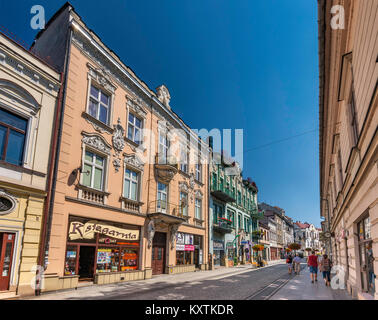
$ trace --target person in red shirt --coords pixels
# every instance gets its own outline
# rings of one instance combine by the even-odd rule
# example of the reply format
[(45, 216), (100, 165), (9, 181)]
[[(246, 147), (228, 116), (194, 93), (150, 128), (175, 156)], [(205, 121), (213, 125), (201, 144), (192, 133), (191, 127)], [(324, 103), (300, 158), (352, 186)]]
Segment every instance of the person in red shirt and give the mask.
[(311, 283), (317, 282), (318, 263), (318, 258), (315, 254), (315, 251), (312, 251), (310, 257), (309, 255), (307, 263), (310, 269)]

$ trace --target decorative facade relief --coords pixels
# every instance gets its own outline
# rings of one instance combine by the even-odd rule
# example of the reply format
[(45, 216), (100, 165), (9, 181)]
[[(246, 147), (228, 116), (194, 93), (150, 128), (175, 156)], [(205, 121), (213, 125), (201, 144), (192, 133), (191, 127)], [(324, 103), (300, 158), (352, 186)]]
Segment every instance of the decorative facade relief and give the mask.
[(10, 213), (15, 209), (18, 202), (18, 201), (14, 196), (7, 192), (3, 189), (0, 189), (0, 215), (5, 215)]
[(180, 225), (178, 224), (173, 224), (172, 226), (171, 224), (170, 231), (170, 238), (171, 248), (172, 250), (175, 246), (176, 237), (178, 230), (178, 229)]
[(115, 92), (116, 88), (111, 79), (111, 75), (104, 69), (95, 68), (95, 67), (88, 63), (87, 64), (87, 65), (89, 69), (89, 74), (92, 78), (93, 79), (105, 89), (113, 93)]
[(169, 104), (170, 102), (171, 97), (169, 91), (165, 85), (162, 85), (157, 88), (156, 87), (157, 95), (157, 96), (160, 102), (170, 109), (171, 108)]
[(152, 246), (152, 244), (155, 233), (156, 228), (155, 227), (155, 222), (153, 219), (149, 221), (147, 228), (147, 232), (148, 248), (151, 248)]
[(83, 137), (82, 142), (87, 145), (96, 149), (97, 150), (107, 154), (110, 155), (111, 151), (111, 147), (106, 141), (103, 137), (95, 133), (90, 133), (82, 132)]
[(114, 131), (112, 139), (113, 147), (115, 150), (117, 154), (117, 155), (122, 152), (124, 148), (126, 143), (124, 137), (125, 131), (122, 126), (120, 118), (119, 117), (116, 125), (113, 125), (114, 129)]
[(138, 170), (139, 171), (143, 171), (144, 169), (144, 162), (135, 154), (124, 154), (124, 159), (125, 165), (129, 166)]

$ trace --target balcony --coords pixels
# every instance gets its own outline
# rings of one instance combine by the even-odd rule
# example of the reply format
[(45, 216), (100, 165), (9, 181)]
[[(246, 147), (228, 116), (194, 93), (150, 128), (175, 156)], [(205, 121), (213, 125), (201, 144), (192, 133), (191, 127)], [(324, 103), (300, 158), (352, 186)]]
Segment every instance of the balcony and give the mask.
[(252, 206), (252, 209), (249, 210), (249, 212), (252, 218), (257, 219), (263, 219), (264, 217), (264, 212), (262, 211), (258, 211), (256, 205)]
[(222, 184), (218, 183), (215, 183), (214, 180), (211, 184), (211, 188), (210, 191), (211, 195), (220, 200), (226, 202), (234, 202), (236, 201), (235, 194), (232, 193), (229, 189), (225, 188)]
[(148, 208), (147, 215), (154, 218), (159, 218), (163, 222), (168, 224), (177, 223), (181, 223), (189, 221), (189, 216), (183, 214), (183, 210), (179, 205), (170, 203), (166, 201), (159, 200), (149, 202)]
[(155, 166), (154, 164), (156, 178), (161, 181), (167, 183), (169, 183), (177, 172), (178, 172), (178, 166), (176, 158), (174, 156), (170, 156), (160, 155), (158, 152), (155, 157)]
[(224, 218), (218, 218), (217, 222), (213, 224), (213, 230), (216, 232), (224, 234), (233, 232), (232, 231), (232, 223), (231, 221)]

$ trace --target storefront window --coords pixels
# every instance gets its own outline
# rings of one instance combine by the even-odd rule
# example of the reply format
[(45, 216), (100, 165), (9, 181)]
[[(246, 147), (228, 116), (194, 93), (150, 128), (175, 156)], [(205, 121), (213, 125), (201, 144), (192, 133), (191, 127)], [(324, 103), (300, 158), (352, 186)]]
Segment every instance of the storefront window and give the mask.
[(67, 246), (66, 256), (65, 263), (65, 275), (76, 275), (76, 271), (77, 251), (77, 246)]
[(138, 267), (138, 251), (133, 249), (129, 249), (123, 248), (121, 251), (120, 271), (131, 270), (136, 270)]
[(117, 248), (98, 248), (97, 255), (97, 267), (96, 272), (116, 272), (120, 270), (118, 270), (119, 260), (119, 249)]
[[(70, 225), (68, 233), (68, 239), (65, 264), (65, 275), (78, 275), (82, 278), (92, 278), (94, 273), (115, 272), (138, 269), (139, 247), (139, 231), (138, 227), (110, 222), (90, 220), (72, 216), (70, 219)], [(92, 242), (89, 246), (88, 242)]]
[[(195, 241), (199, 244), (194, 245), (194, 235), (182, 233), (178, 232), (176, 236), (176, 265), (189, 264), (194, 264), (194, 253), (196, 245), (197, 247), (196, 252), (198, 256), (199, 255), (200, 239)], [(197, 262), (199, 259), (199, 257), (197, 257)]]
[(374, 295), (375, 289), (375, 280), (374, 263), (374, 259), (372, 250), (371, 227), (370, 223), (370, 219), (371, 218), (367, 217), (360, 222), (359, 222), (357, 226), (359, 235), (359, 249), (360, 261), (361, 279), (362, 289), (366, 292), (368, 292)]
[(184, 255), (185, 251), (177, 251), (176, 254), (176, 265), (183, 265), (184, 263)]

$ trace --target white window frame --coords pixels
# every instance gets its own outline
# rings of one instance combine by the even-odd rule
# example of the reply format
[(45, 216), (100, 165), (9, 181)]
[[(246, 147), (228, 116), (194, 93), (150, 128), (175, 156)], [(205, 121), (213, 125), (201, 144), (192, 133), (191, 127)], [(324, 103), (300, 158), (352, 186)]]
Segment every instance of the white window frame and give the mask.
[[(158, 181), (157, 184), (157, 200), (156, 207), (157, 205), (157, 210), (162, 210), (159, 212), (167, 213), (168, 205), (169, 188), (168, 184), (163, 183)], [(159, 201), (161, 201), (161, 199), (159, 199), (159, 195), (160, 193), (163, 194), (165, 194), (166, 198), (166, 207), (164, 210), (161, 206)], [(160, 191), (159, 188), (159, 184), (166, 185), (165, 192)]]
[[(140, 197), (140, 189), (141, 173), (131, 168), (126, 166), (124, 169), (123, 191), (123, 197), (132, 201), (139, 201)], [(132, 183), (136, 183), (136, 199), (132, 199), (131, 196), (131, 187)], [(136, 174), (136, 178), (135, 181), (132, 177), (132, 175), (130, 175), (130, 179), (126, 177), (126, 171), (128, 170)], [(127, 181), (128, 179), (130, 188), (129, 189), (129, 193), (127, 196), (125, 193), (125, 189), (126, 179)]]
[[(170, 141), (167, 133), (159, 130), (158, 150), (159, 158), (159, 163), (167, 164), (169, 155), (169, 151)], [(164, 140), (162, 144), (161, 140), (161, 138), (162, 136)], [(162, 146), (163, 152), (163, 153), (159, 150), (161, 150), (160, 146)], [(160, 161), (164, 159), (164, 161), (162, 162)]]
[[(181, 143), (180, 146), (180, 170), (185, 173), (188, 173), (189, 171), (189, 153), (188, 148), (185, 144)], [(183, 160), (182, 157), (185, 153), (185, 157)]]
[(189, 214), (189, 200), (188, 193), (183, 191), (180, 191), (179, 194), (180, 211), (181, 214), (181, 202), (182, 198), (181, 195), (185, 195), (186, 201), (186, 205), (183, 209), (182, 212), (184, 216), (188, 216)]
[[(127, 120), (127, 138), (132, 141), (138, 145), (140, 145), (144, 142), (142, 141), (143, 139), (142, 135), (143, 125), (144, 123), (143, 118), (142, 118), (138, 116), (134, 113), (129, 111), (128, 113)], [(135, 141), (135, 129), (137, 128), (135, 119), (138, 119), (140, 122), (139, 135), (140, 141)], [(129, 138), (128, 134), (130, 125), (134, 128), (133, 129), (132, 138)], [(134, 118), (134, 122), (132, 124), (130, 121), (130, 116), (131, 114)]]
[[(87, 113), (94, 118), (104, 124), (109, 125), (110, 123), (110, 116), (112, 101), (112, 94), (95, 83), (91, 81), (89, 85), (89, 95), (87, 109)], [(101, 105), (105, 106), (107, 110), (107, 117), (106, 122), (103, 122), (103, 121), (99, 119), (100, 113), (100, 107)], [(91, 115), (89, 109), (91, 100), (95, 100), (97, 104), (97, 112), (96, 116)], [(94, 97), (91, 93), (91, 88), (93, 87), (100, 92), (98, 97)], [(108, 96), (108, 103), (107, 107), (101, 100), (101, 96), (104, 95)]]
[[(100, 153), (90, 148), (86, 147), (85, 147), (83, 151), (83, 155), (82, 162), (83, 163), (82, 168), (81, 180), (80, 182), (83, 186), (96, 190), (101, 191), (105, 191), (106, 174), (107, 166), (107, 157)], [(86, 173), (84, 170), (85, 164), (93, 165), (92, 166), (91, 186), (87, 186), (83, 184), (84, 176)], [(98, 189), (93, 186), (94, 178), (94, 168), (100, 168), (102, 169), (101, 182), (101, 189)], [(94, 154), (95, 158), (97, 155), (103, 159), (103, 166), (97, 165), (94, 160), (92, 163), (85, 159), (86, 152), (90, 152), (90, 153)]]
[[(195, 199), (195, 218), (199, 220), (202, 220), (202, 199), (196, 198)], [(198, 212), (197, 209), (199, 209), (199, 217), (197, 213)], [(196, 203), (199, 202), (199, 205)]]

